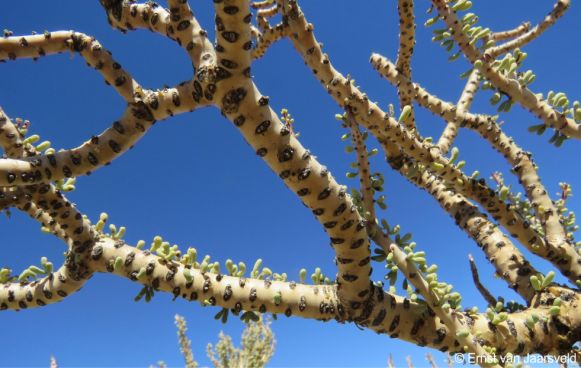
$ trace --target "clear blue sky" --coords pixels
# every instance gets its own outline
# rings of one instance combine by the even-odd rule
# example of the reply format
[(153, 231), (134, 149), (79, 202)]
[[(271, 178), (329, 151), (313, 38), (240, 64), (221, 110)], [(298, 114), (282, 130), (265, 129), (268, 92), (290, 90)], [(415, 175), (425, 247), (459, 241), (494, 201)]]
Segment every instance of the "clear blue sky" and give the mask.
[[(230, 258), (251, 264), (259, 257), (276, 272), (286, 272), (296, 279), (301, 268), (321, 267), (326, 274), (334, 275), (333, 255), (326, 236), (314, 217), (253, 152), (238, 133), (213, 107), (158, 123), (137, 146), (107, 167), (78, 180), (77, 190), (69, 196), (95, 222), (101, 211), (108, 211), (112, 223), (127, 226), (127, 241), (150, 240), (157, 234), (184, 247), (192, 246), (220, 261)], [(52, 353), (62, 366), (147, 366), (163, 359), (169, 366), (183, 366), (172, 317), (177, 313), (186, 317), (196, 359), (206, 365), (205, 346), (223, 330), (238, 341), (243, 325), (234, 319), (225, 326), (211, 318), (219, 310), (158, 294), (150, 304), (132, 301), (140, 286), (115, 276), (97, 274), (77, 293), (58, 305), (19, 312), (0, 312), (0, 366), (47, 366)], [(78, 55), (49, 56), (36, 62), (29, 60), (0, 64), (0, 104), (9, 116), (30, 119), (32, 132), (52, 141), (55, 148), (71, 148), (109, 126), (123, 111), (124, 103)], [(124, 35), (110, 28), (97, 1), (35, 1), (6, 2), (0, 13), (0, 28), (12, 29), (16, 35), (70, 29), (94, 35), (137, 80), (150, 89), (172, 84), (191, 78), (190, 61), (173, 42), (144, 30)], [(383, 107), (397, 100), (394, 89), (377, 75), (367, 61), (372, 51), (396, 59), (398, 24), (395, 1), (318, 0), (300, 2), (336, 67), (345, 74), (350, 73), (367, 93)], [(257, 85), (276, 109), (289, 108), (303, 142), (345, 185), (357, 184), (343, 176), (353, 158), (343, 152), (342, 132), (333, 116), (339, 109), (308, 70), (287, 40), (275, 44), (253, 68)], [(374, 163), (385, 175), (388, 210), (382, 216), (412, 232), (419, 248), (428, 250), (428, 260), (440, 264), (440, 278), (452, 283), (464, 296), (464, 306), (485, 306), (470, 280), (467, 253), (476, 255), (483, 280), (494, 293), (510, 299), (517, 297), (502, 282), (491, 277), (493, 272), (477, 248), (427, 194), (411, 186), (378, 158)], [(423, 366), (427, 350), (352, 326), (281, 317), (273, 325), (278, 345), (271, 367), (384, 367), (390, 352), (401, 366), (409, 354), (417, 367)], [(534, 91), (563, 90), (573, 99), (581, 97), (579, 63), (581, 56), (579, 29), (581, 6), (574, 1), (566, 17), (528, 48), (526, 67), (537, 71)], [(533, 153), (549, 192), (557, 192), (559, 181), (567, 181), (581, 194), (578, 142), (568, 142), (559, 150), (548, 144), (550, 132), (539, 138), (526, 132), (526, 127), (539, 122), (517, 106), (505, 119), (505, 131)], [(37, 223), (15, 210), (11, 219), (0, 218), (1, 248), (0, 265), (19, 271), (45, 256), (60, 264), (65, 245), (40, 231)], [(418, 41), (413, 61), (414, 79), (439, 96), (455, 102), (464, 83), (457, 76), (469, 67), (463, 60), (448, 64), (446, 52), (430, 41), (430, 31), (424, 28), (426, 1), (417, 5)], [(511, 28), (526, 20), (539, 21), (552, 6), (553, 0), (475, 1), (482, 23), (496, 30)], [(508, 165), (474, 134), (463, 130), (457, 143), (469, 173), (477, 169), (487, 177), (496, 169), (507, 173)], [(191, 1), (199, 21), (213, 34), (212, 1)], [(440, 134), (443, 123), (422, 110), (416, 114), (424, 136)], [(486, 113), (489, 92), (479, 96), (473, 110)], [(551, 266), (533, 257), (529, 259), (545, 273)], [(569, 207), (581, 214), (581, 204), (574, 196)], [(444, 356), (433, 352), (442, 365)]]

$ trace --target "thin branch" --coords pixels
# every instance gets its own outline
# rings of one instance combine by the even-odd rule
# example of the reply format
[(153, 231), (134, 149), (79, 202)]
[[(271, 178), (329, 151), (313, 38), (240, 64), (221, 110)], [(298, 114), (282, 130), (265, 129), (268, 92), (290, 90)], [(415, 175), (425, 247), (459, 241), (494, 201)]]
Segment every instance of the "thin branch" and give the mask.
[[(460, 97), (456, 105), (456, 110), (460, 113), (467, 112), (471, 105), (475, 94), (479, 85), (479, 73), (475, 68), (470, 74)], [(462, 121), (455, 119), (453, 120), (448, 120), (445, 128), (437, 144), (443, 154), (448, 153), (456, 137)], [(415, 99), (415, 95), (411, 97)]]
[(480, 281), (478, 272), (476, 264), (475, 264), (473, 256), (470, 254), (468, 255), (473, 281), (480, 293), (487, 302), (489, 306), (496, 306), (497, 300), (486, 288)]
[[(399, 30), (399, 45), (397, 61), (396, 63), (399, 71), (411, 79), (411, 56), (412, 58), (415, 42), (415, 29), (416, 27), (414, 15), (414, 5), (413, 0), (398, 0)], [(400, 104), (400, 108), (404, 109), (404, 106), (410, 106), (412, 109), (409, 117), (403, 124), (409, 129), (415, 129), (415, 116), (413, 110), (412, 98), (406, 90), (398, 88), (398, 93)]]
[(447, 357), (447, 363), (449, 368), (453, 368), (454, 365), (453, 362), (451, 355), (448, 352)]
[[(440, 15), (451, 30), (452, 35), (464, 54), (469, 59), (471, 63), (477, 66), (482, 75), (501, 91), (510, 96), (513, 101), (517, 102), (536, 116), (548, 126), (568, 137), (577, 139), (581, 139), (581, 124), (577, 124), (573, 119), (569, 118), (564, 114), (551, 107), (546, 100), (542, 100), (526, 87), (521, 85), (517, 80), (506, 77), (493, 68), (492, 64), (494, 58), (481, 54), (470, 41), (467, 35), (462, 31), (463, 23), (457, 18), (456, 14), (448, 5), (445, 0), (432, 0)], [(568, 4), (568, 0), (560, 0), (557, 5), (562, 4)]]
[(374, 203), (374, 191), (372, 187), (370, 177), (371, 173), (368, 152), (358, 125), (352, 113), (347, 108), (346, 117), (346, 121), (351, 132), (352, 142), (356, 150), (360, 181), (360, 191), (362, 195), (362, 199), (368, 233), (371, 239), (379, 246), (387, 252), (391, 241), (378, 224)]
[(112, 57), (111, 53), (102, 47), (97, 40), (85, 34), (71, 31), (60, 31), (56, 32), (35, 35), (19, 36), (4, 38), (0, 38), (0, 61), (13, 60), (23, 58), (35, 58), (67, 51), (79, 53), (87, 63), (104, 77), (107, 84), (111, 85), (128, 103), (135, 102), (143, 97), (142, 87)]
[(346, 122), (351, 132), (351, 139), (356, 151), (360, 183), (360, 189), (366, 220), (367, 218), (368, 223), (375, 224), (377, 219), (376, 217), (374, 199), (374, 192), (371, 181), (371, 173), (367, 147), (364, 141), (363, 136), (360, 131), (358, 125), (351, 112), (347, 109), (346, 118)]
[(517, 48), (521, 48), (538, 37), (557, 21), (568, 9), (570, 4), (570, 0), (558, 0), (549, 14), (538, 24), (527, 32), (523, 33), (530, 28), (530, 23), (527, 22), (517, 28), (512, 32), (508, 31), (503, 33), (492, 34), (491, 36), (495, 41), (502, 40), (501, 36), (507, 36), (506, 38), (515, 38), (501, 45), (499, 45), (491, 48), (485, 51), (485, 56), (489, 58), (495, 58), (505, 53)]
[(258, 59), (264, 56), (267, 50), (271, 45), (284, 37), (288, 36), (288, 29), (282, 22), (272, 27), (268, 24), (268, 28), (264, 28), (262, 33), (257, 37), (257, 43), (252, 50), (251, 55), (253, 59)]
[(520, 36), (530, 30), (531, 25), (529, 21), (521, 23), (522, 24), (513, 29), (504, 31), (500, 31), (494, 32), (489, 35), (489, 39), (497, 42), (512, 39)]
[(394, 365), (392, 354), (389, 354), (388, 361), (388, 367), (391, 368), (395, 368), (395, 363)]

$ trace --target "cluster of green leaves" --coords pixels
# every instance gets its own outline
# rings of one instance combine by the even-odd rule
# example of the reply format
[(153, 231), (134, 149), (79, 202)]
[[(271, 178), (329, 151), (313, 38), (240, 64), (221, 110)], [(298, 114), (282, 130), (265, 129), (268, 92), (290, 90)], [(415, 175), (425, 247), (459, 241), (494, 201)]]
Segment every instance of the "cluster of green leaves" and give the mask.
[[(18, 281), (25, 283), (31, 280), (35, 280), (40, 277), (43, 277), (52, 273), (53, 269), (53, 264), (45, 257), (41, 257), (40, 263), (40, 267), (33, 265), (30, 266), (21, 273), (18, 277)], [(7, 282), (10, 277), (9, 272), (3, 270), (10, 270), (6, 269), (2, 269), (0, 272), (0, 284), (2, 279), (5, 278)], [(5, 277), (2, 276), (2, 271), (4, 271)]]
[[(470, 40), (470, 44), (484, 49), (491, 46), (494, 42), (487, 39), (491, 32), (489, 28), (476, 25), (479, 19), (474, 13), (467, 13), (462, 16), (461, 21), (463, 25), (462, 31), (467, 35)], [(452, 32), (447, 27), (439, 28), (433, 30), (432, 42), (437, 42), (450, 54), (449, 61), (456, 61), (461, 55), (463, 51), (459, 50), (452, 52), (455, 48), (455, 43)], [(468, 0), (458, 0), (452, 7), (453, 11), (460, 12), (467, 11), (472, 8), (472, 2)], [(436, 25), (441, 18), (438, 14), (428, 19), (423, 26), (430, 27)], [(428, 13), (432, 12), (434, 8), (429, 8)]]
[(554, 279), (555, 273), (554, 271), (549, 271), (546, 276), (540, 273), (539, 274), (530, 276), (530, 281), (532, 286), (535, 290), (539, 292), (544, 290), (545, 289), (551, 284)]
[[(462, 298), (458, 292), (453, 291), (453, 285), (438, 280), (438, 266), (435, 264), (428, 265), (425, 251), (416, 251), (416, 243), (412, 241), (412, 233), (407, 233), (400, 236), (400, 225), (390, 228), (387, 222), (383, 219), (382, 226), (384, 231), (391, 236), (395, 236), (394, 243), (406, 253), (407, 260), (413, 262), (421, 273), (423, 277), (428, 283), (429, 287), (438, 298), (436, 305), (442, 307), (444, 311), (455, 310), (460, 310)], [(399, 268), (396, 264), (393, 258), (393, 253), (386, 254), (382, 248), (376, 248), (374, 252), (373, 260), (379, 262), (385, 262), (385, 267), (388, 271), (384, 278), (389, 281), (389, 293), (396, 293), (396, 286)], [(402, 283), (402, 288), (407, 294), (412, 301), (418, 301), (418, 295), (412, 285), (411, 286), (405, 278)]]
[[(311, 279), (314, 285), (330, 285), (334, 283), (334, 281), (330, 278), (324, 275), (319, 267), (316, 267), (314, 272), (311, 275)], [(301, 283), (304, 283), (307, 274), (307, 270), (303, 267), (299, 272), (299, 279)]]
[(126, 232), (126, 227), (122, 226), (118, 228), (115, 224), (109, 224), (109, 233), (104, 233), (104, 228), (107, 223), (109, 217), (107, 213), (104, 212), (100, 214), (98, 222), (93, 226), (97, 232), (116, 240), (119, 240), (123, 238)]
[(13, 275), (12, 274), (12, 270), (8, 268), (4, 268), (0, 269), (0, 284), (8, 283), (14, 281), (17, 277)]
[[(514, 193), (512, 190), (512, 185), (505, 184), (502, 173), (498, 172), (494, 172), (490, 177), (496, 185), (496, 189), (495, 190), (500, 200), (507, 202), (510, 204), (512, 210), (516, 211), (523, 219), (529, 223), (531, 228), (537, 232), (541, 237), (544, 236), (544, 231), (542, 225), (535, 215), (535, 210), (531, 202), (520, 192)], [(534, 248), (539, 245), (533, 245)]]
[[(519, 70), (528, 54), (517, 48), (512, 53), (508, 53), (501, 59), (495, 60), (492, 65), (494, 70), (505, 77), (516, 80), (522, 88), (528, 88), (536, 78), (535, 73), (530, 69), (523, 71)], [(463, 25), (462, 31), (470, 40), (470, 44), (478, 46), (482, 51), (494, 46), (495, 42), (488, 37), (491, 33), (490, 29), (477, 25), (478, 16), (473, 13), (466, 13), (460, 19)], [(557, 111), (581, 124), (581, 107), (579, 101), (575, 101), (571, 106), (568, 96), (563, 92), (549, 91), (545, 101)], [(482, 80), (482, 89), (489, 89), (494, 92), (489, 102), (494, 106), (498, 105), (497, 112), (509, 112), (513, 104), (512, 100), (508, 95), (492, 86), (489, 81)], [(448, 52), (453, 52), (455, 44), (452, 32), (448, 27), (433, 29), (434, 36), (431, 41), (438, 42)], [(472, 6), (472, 2), (468, 0), (457, 0), (451, 8), (457, 12), (469, 10)], [(559, 131), (555, 130), (549, 142), (557, 147), (561, 146), (568, 138)], [(530, 126), (529, 131), (541, 135), (548, 129), (546, 123)], [(424, 25), (430, 27), (438, 23), (441, 18), (438, 14), (427, 20)], [(458, 59), (462, 52), (458, 50), (450, 55), (449, 60), (452, 61)], [(472, 68), (461, 75), (461, 77), (466, 77), (471, 73)], [(544, 99), (542, 94), (536, 94), (539, 99)], [(478, 40), (483, 42), (478, 45)], [(430, 8), (429, 13), (434, 9)]]
[[(231, 313), (235, 316), (239, 317), (241, 321), (246, 323), (255, 322), (259, 321), (260, 317), (259, 313), (252, 311), (246, 311), (240, 312), (233, 309), (221, 308), (220, 310), (214, 317), (215, 320), (220, 320), (224, 324), (228, 322), (229, 313)], [(208, 306), (212, 304), (205, 302), (201, 305)], [(273, 318), (276, 319), (276, 315), (272, 314)]]
[[(422, 163), (416, 162), (408, 166), (408, 170), (405, 174), (411, 181), (417, 180), (418, 176), (425, 172), (427, 168), (432, 171), (436, 173), (445, 169), (445, 166), (439, 163), (433, 162), (428, 167)], [(453, 147), (450, 152), (450, 156), (448, 159), (449, 164), (456, 169), (461, 170), (466, 166), (466, 160), (458, 160), (460, 151), (457, 147)], [(480, 172), (476, 170), (468, 177), (474, 180), (478, 179)], [(432, 143), (432, 137), (427, 137), (422, 141), (425, 143)], [(445, 185), (450, 188), (454, 186), (454, 183), (446, 182)], [(458, 184), (462, 185), (461, 180)]]
[[(506, 185), (501, 172), (496, 172), (492, 174), (491, 178), (496, 184), (496, 190), (497, 194), (501, 200), (510, 203), (512, 209), (516, 210), (522, 218), (526, 220), (530, 225), (540, 236), (544, 236), (544, 231), (542, 225), (535, 215), (535, 210), (532, 204), (521, 192), (513, 193), (511, 185)], [(561, 182), (559, 184), (561, 191), (556, 195), (560, 198), (554, 202), (565, 229), (568, 240), (575, 244), (577, 251), (581, 253), (581, 242), (575, 242), (574, 233), (580, 228), (576, 223), (576, 217), (574, 212), (569, 210), (566, 206), (567, 199), (572, 196), (572, 187), (567, 183)], [(536, 210), (542, 213), (545, 210), (541, 207)]]
[[(519, 69), (526, 58), (529, 55), (517, 48), (513, 53), (507, 53), (502, 59), (496, 60), (492, 63), (492, 68), (498, 73), (508, 78), (514, 79), (518, 81), (523, 88), (534, 82), (536, 76), (530, 69), (524, 72), (520, 72)], [(513, 101), (510, 97), (494, 87), (489, 81), (483, 80), (481, 89), (486, 90), (491, 90), (494, 92), (489, 102), (494, 106), (498, 104), (497, 111), (499, 112), (509, 112), (513, 105)]]
[(493, 325), (497, 325), (501, 323), (506, 321), (508, 318), (508, 313), (504, 311), (504, 305), (503, 303), (499, 301), (494, 307), (489, 307), (486, 311), (486, 315), (489, 320)]
[(294, 124), (295, 120), (294, 119), (288, 110), (289, 109), (283, 108), (282, 110), (281, 108), (280, 116), (282, 121), (286, 127), (286, 128), (290, 130), (290, 132), (295, 135), (294, 136), (298, 138), (301, 134), (294, 129)]
[[(570, 100), (564, 92), (555, 92), (551, 90), (548, 93), (545, 101), (557, 111), (574, 120), (577, 124), (581, 124), (581, 104), (577, 100), (570, 104)], [(557, 147), (559, 147), (569, 138), (557, 131), (555, 131), (549, 142), (553, 144)], [(537, 135), (541, 135), (546, 131), (547, 127), (545, 124), (539, 124), (528, 127), (529, 132), (536, 133)], [(543, 99), (543, 94), (537, 94), (537, 98)]]
[[(203, 272), (222, 274), (222, 268), (220, 262), (211, 260), (211, 255), (206, 255), (199, 261), (198, 256), (198, 250), (190, 246), (184, 254), (176, 244), (172, 245), (158, 235), (152, 240), (149, 250), (152, 254), (156, 254), (165, 262), (178, 262), (185, 266), (182, 270), (184, 278), (189, 282), (194, 280), (190, 269), (197, 269)], [(287, 281), (288, 277), (286, 273), (276, 273), (267, 267), (263, 267), (263, 259), (257, 259), (250, 272), (249, 277), (260, 280)], [(230, 313), (240, 317), (245, 322), (258, 321), (258, 314), (252, 311), (240, 312), (223, 308), (215, 315), (215, 319), (226, 323)], [(247, 269), (245, 262), (234, 263), (230, 258), (223, 263), (227, 275), (237, 277), (245, 277)], [(155, 289), (151, 286), (145, 285), (135, 298), (136, 302), (143, 299), (148, 303), (154, 297)], [(325, 284), (329, 285), (334, 282), (322, 273), (321, 269), (317, 267), (311, 277), (314, 285)], [(102, 214), (96, 228), (101, 232), (108, 218), (106, 214)], [(114, 270), (120, 270), (123, 266), (123, 259), (119, 256), (113, 263)], [(139, 280), (146, 277), (146, 268), (142, 267), (135, 276)], [(299, 271), (300, 282), (304, 283), (307, 272), (304, 268)], [(273, 302), (280, 305), (282, 296), (279, 294), (274, 296)], [(146, 243), (144, 240), (139, 240), (136, 246), (139, 249), (143, 249)], [(212, 305), (208, 300), (201, 300), (201, 305), (206, 306)], [(274, 313), (272, 318), (277, 319)]]
[[(384, 210), (388, 208), (385, 202), (385, 195), (379, 194), (384, 191), (384, 178), (382, 172), (373, 172), (368, 174), (371, 185), (371, 193), (374, 197), (373, 202), (380, 208)], [(363, 200), (363, 195), (359, 189), (351, 188), (351, 196), (358, 210), (359, 214), (365, 218), (369, 218), (369, 214), (364, 205)], [(361, 174), (358, 159), (350, 163), (350, 167), (354, 170), (346, 173), (346, 178), (353, 179), (359, 177)], [(346, 119), (346, 114), (336, 114), (335, 118), (342, 123), (343, 128), (349, 129)], [(368, 159), (378, 154), (379, 152), (378, 148), (373, 148), (366, 152)], [(356, 153), (356, 148), (349, 144), (345, 146), (345, 152), (349, 154)], [(352, 133), (349, 131), (340, 136), (342, 141), (346, 141), (352, 139)], [(368, 131), (362, 131), (361, 136), (363, 142), (366, 142), (369, 136)]]
[(572, 188), (570, 184), (561, 182), (559, 184), (561, 191), (558, 193), (559, 199), (555, 201), (555, 205), (561, 217), (561, 220), (565, 228), (566, 234), (568, 240), (574, 243), (578, 252), (581, 254), (581, 241), (575, 243), (574, 233), (579, 230), (579, 226), (576, 223), (576, 216), (574, 212), (569, 210), (566, 206), (567, 201), (572, 195)]

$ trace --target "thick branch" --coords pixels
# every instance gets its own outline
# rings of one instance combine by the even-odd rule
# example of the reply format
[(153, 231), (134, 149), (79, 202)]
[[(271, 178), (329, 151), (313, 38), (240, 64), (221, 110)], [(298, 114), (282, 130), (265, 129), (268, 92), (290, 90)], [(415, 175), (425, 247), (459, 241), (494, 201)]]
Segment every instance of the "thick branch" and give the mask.
[[(187, 268), (191, 278), (189, 282), (184, 275), (185, 266), (177, 262), (163, 260), (147, 251), (143, 251), (107, 238), (102, 238), (94, 247), (91, 258), (92, 266), (96, 271), (113, 273), (159, 290), (172, 293), (176, 297), (180, 297), (191, 301), (198, 300), (208, 305), (216, 305), (237, 311), (254, 311), (275, 313), (314, 319), (327, 320), (336, 318), (340, 319), (342, 315), (336, 294), (336, 287), (323, 285), (306, 285), (287, 282), (235, 277), (207, 272), (202, 272), (198, 269)], [(122, 259), (122, 267), (116, 270), (113, 265), (118, 257)], [(142, 268), (146, 273), (138, 279), (137, 276)]]
[[(88, 266), (88, 257), (96, 238), (96, 234), (88, 222), (65, 197), (51, 185), (43, 185), (39, 186), (28, 186), (24, 189), (31, 197), (32, 204), (24, 204), (20, 207), (27, 212), (34, 206), (44, 211), (58, 226), (63, 231), (55, 233), (63, 236), (63, 240), (68, 243), (69, 249), (66, 254), (64, 263), (59, 269), (43, 278), (30, 283), (24, 282), (11, 283), (0, 285), (0, 310), (9, 309), (17, 310), (38, 306), (43, 306), (58, 302), (74, 292), (78, 291), (91, 276), (93, 272)], [(38, 218), (44, 220), (46, 216)]]
[(176, 41), (179, 45), (187, 51), (196, 69), (205, 65), (215, 63), (215, 55), (212, 44), (207, 37), (207, 33), (191, 14), (191, 10), (187, 4), (179, 4), (175, 9), (173, 18), (167, 10), (153, 2), (147, 2), (143, 4), (136, 4), (121, 0), (99, 0), (107, 13), (108, 20), (111, 25), (123, 32), (136, 29), (147, 29)]
[(423, 170), (418, 176), (412, 177), (411, 181), (419, 187), (425, 190), (438, 200), (441, 207), (455, 220), (456, 224), (466, 232), (477, 244), (485, 254), (488, 261), (492, 263), (498, 275), (513, 289), (529, 303), (534, 296), (536, 291), (532, 288), (529, 279), (530, 275), (538, 273), (530, 264), (519, 250), (506, 235), (469, 201), (463, 196), (451, 190), (438, 178), (428, 170)]
[(218, 65), (227, 69), (229, 73), (235, 76), (243, 75), (249, 77), (251, 73), (250, 68), (252, 60), (251, 56), (252, 44), (250, 23), (252, 19), (248, 0), (234, 0), (226, 2), (226, 1), (214, 1), (214, 6), (216, 13), (216, 49), (218, 60)]
[(83, 175), (109, 163), (130, 148), (137, 140), (141, 138), (154, 122), (150, 109), (142, 102), (130, 104), (121, 119), (115, 122), (99, 136), (95, 136), (77, 148), (65, 150), (50, 154), (44, 154), (24, 159), (0, 159), (0, 186), (25, 185)]
[(365, 222), (359, 215), (350, 197), (323, 166), (305, 149), (269, 106), (269, 98), (260, 94), (251, 80), (238, 80), (232, 78), (220, 81), (216, 98), (223, 114), (234, 123), (254, 150), (285, 183), (290, 189), (298, 195), (306, 206), (310, 208), (331, 238), (331, 243), (336, 253), (339, 271), (337, 282), (340, 284), (339, 295), (349, 308), (357, 311), (368, 298), (370, 285), (369, 275), (371, 270), (370, 263), (369, 241), (365, 229)]

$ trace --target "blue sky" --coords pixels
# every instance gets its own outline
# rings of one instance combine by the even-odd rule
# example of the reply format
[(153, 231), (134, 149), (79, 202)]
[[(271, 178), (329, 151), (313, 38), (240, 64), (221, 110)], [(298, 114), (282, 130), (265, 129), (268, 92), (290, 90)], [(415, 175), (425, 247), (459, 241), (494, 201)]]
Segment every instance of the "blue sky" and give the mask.
[[(299, 269), (321, 267), (325, 274), (334, 275), (333, 254), (321, 226), (248, 146), (236, 130), (213, 107), (159, 122), (130, 152), (88, 177), (78, 178), (77, 190), (69, 195), (80, 210), (96, 221), (100, 212), (108, 211), (112, 223), (128, 227), (126, 241), (149, 240), (158, 234), (183, 247), (192, 246), (216, 260), (231, 259), (251, 264), (259, 257), (276, 272), (286, 272), (297, 280)], [(21, 312), (0, 312), (0, 366), (47, 366), (52, 353), (63, 366), (147, 366), (163, 359), (170, 366), (182, 366), (172, 317), (177, 313), (186, 317), (196, 360), (208, 365), (204, 345), (215, 340), (222, 329), (237, 341), (244, 325), (234, 319), (225, 326), (211, 318), (219, 311), (158, 294), (150, 304), (133, 302), (140, 286), (111, 275), (95, 275), (81, 291), (57, 305)], [(0, 64), (0, 104), (9, 116), (30, 119), (33, 132), (60, 148), (72, 148), (110, 125), (123, 111), (124, 103), (78, 55), (49, 56), (36, 62), (29, 60)], [(35, 1), (5, 3), (0, 14), (0, 29), (9, 28), (16, 34), (72, 29), (95, 36), (144, 87), (158, 88), (192, 78), (191, 64), (179, 47), (166, 39), (143, 30), (124, 35), (110, 28), (97, 1), (62, 0), (55, 2)], [(378, 52), (392, 59), (396, 58), (398, 25), (395, 1), (301, 1), (302, 6), (338, 71), (351, 74), (371, 98), (384, 107), (397, 101), (395, 90), (373, 70), (368, 61), (371, 52)], [(315, 79), (287, 40), (277, 43), (252, 67), (260, 92), (269, 96), (275, 109), (287, 108), (294, 118), (302, 142), (345, 185), (357, 184), (344, 176), (353, 158), (343, 153), (342, 131), (333, 116), (339, 109)], [(475, 254), (483, 280), (495, 295), (517, 298), (502, 282), (492, 277), (493, 268), (485, 262), (479, 250), (427, 194), (413, 187), (378, 158), (373, 163), (385, 175), (388, 210), (381, 215), (413, 234), (419, 248), (428, 251), (428, 260), (440, 265), (440, 278), (451, 283), (464, 295), (464, 306), (486, 307), (470, 280), (467, 253)], [(272, 324), (278, 343), (271, 367), (384, 367), (390, 352), (400, 366), (410, 354), (418, 368), (425, 365), (424, 356), (427, 350), (349, 325), (283, 318)], [(546, 93), (550, 89), (567, 92), (571, 99), (581, 98), (579, 18), (581, 6), (574, 1), (566, 17), (525, 50), (530, 54), (525, 66), (538, 72), (533, 90)], [(525, 131), (538, 121), (517, 106), (505, 118), (505, 131), (533, 153), (548, 191), (555, 193), (561, 180), (572, 184), (574, 192), (581, 190), (578, 143), (569, 141), (559, 150), (547, 143), (550, 133), (540, 138)], [(464, 84), (457, 75), (469, 68), (464, 60), (449, 64), (446, 53), (431, 41), (431, 31), (425, 29), (427, 2), (417, 4), (418, 40), (413, 61), (414, 79), (445, 100), (456, 101)], [(11, 218), (0, 217), (1, 249), (0, 264), (19, 271), (45, 256), (60, 264), (65, 245), (52, 237), (41, 233), (37, 223), (14, 210)], [(526, 20), (539, 21), (552, 6), (552, 0), (475, 1), (481, 23), (497, 31), (511, 28)], [(472, 132), (462, 131), (457, 143), (468, 174), (477, 169), (486, 177), (498, 169), (508, 174), (508, 165)], [(422, 110), (416, 112), (423, 136), (439, 136), (444, 123)], [(192, 1), (197, 19), (213, 34), (212, 1)], [(490, 93), (480, 93), (473, 108), (475, 112), (491, 111), (487, 102)], [(544, 273), (551, 269), (549, 264), (531, 256), (530, 260)], [(579, 201), (573, 198), (568, 208), (581, 212)], [(442, 364), (445, 356), (432, 352)], [(375, 278), (383, 277), (379, 266)]]

